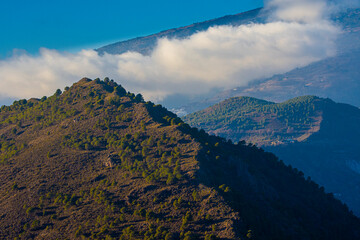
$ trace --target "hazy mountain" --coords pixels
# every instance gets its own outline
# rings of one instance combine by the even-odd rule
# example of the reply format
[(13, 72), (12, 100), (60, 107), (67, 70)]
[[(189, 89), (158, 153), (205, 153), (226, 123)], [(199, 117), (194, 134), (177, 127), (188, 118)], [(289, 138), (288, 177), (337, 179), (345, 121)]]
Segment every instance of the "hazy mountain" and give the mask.
[(0, 239), (65, 239), (217, 239), (359, 239), (360, 220), (351, 214), (346, 207), (311, 180), (305, 180), (302, 174), (278, 161), (274, 155), (252, 146), (241, 144), (235, 145), (222, 139), (191, 128), (172, 113), (160, 106), (142, 100), (142, 96), (128, 93), (113, 81), (83, 79), (62, 93), (59, 89), (52, 97), (17, 101), (11, 106), (2, 106), (0, 113), (0, 136), (1, 142), (0, 163)]
[[(182, 27), (167, 30), (154, 34), (118, 42), (101, 47), (95, 50), (101, 54), (105, 53), (112, 54), (120, 54), (129, 51), (134, 51), (145, 55), (149, 55), (156, 45), (158, 39), (163, 38), (173, 39), (172, 38), (182, 39), (186, 38), (199, 31), (205, 31), (210, 27), (227, 25), (236, 26), (252, 23), (265, 23), (269, 15), (269, 11), (262, 8), (258, 8), (253, 10), (233, 15), (229, 15), (222, 17)], [(344, 30), (338, 41), (339, 45), (339, 52), (347, 52), (355, 48), (359, 48), (360, 45), (358, 41), (360, 37), (358, 33), (360, 29), (360, 23), (359, 19), (360, 9), (348, 9), (348, 10), (337, 13), (333, 15), (331, 20), (335, 22)]]
[(337, 101), (348, 103), (356, 106), (360, 106), (360, 95), (358, 94), (360, 90), (360, 71), (358, 66), (360, 62), (360, 49), (356, 49), (349, 53), (344, 53), (335, 57), (325, 59), (302, 68), (298, 68), (284, 74), (276, 75), (270, 78), (253, 82), (244, 87), (239, 87), (225, 91), (210, 98), (189, 104), (183, 107), (183, 111), (189, 113), (200, 110), (231, 97), (242, 96), (250, 96), (276, 102), (281, 102), (297, 96), (308, 95), (315, 95), (326, 98), (328, 97)]
[(360, 90), (360, 72), (358, 66), (360, 63), (360, 9), (350, 9), (334, 15), (332, 20), (344, 30), (337, 40), (337, 48), (338, 54), (333, 57), (327, 58), (304, 67), (295, 69), (289, 72), (283, 74), (279, 74), (265, 79), (260, 79), (252, 82), (247, 86), (239, 87), (219, 93), (209, 98), (186, 105), (182, 108), (182, 112), (191, 113), (205, 108), (231, 97), (240, 96), (249, 96), (277, 102), (281, 102), (294, 97), (305, 95), (316, 95), (321, 97), (330, 98), (336, 101), (347, 103), (360, 107), (360, 96), (358, 93)]
[(100, 54), (106, 53), (113, 54), (120, 54), (129, 51), (133, 51), (138, 52), (144, 55), (149, 55), (156, 45), (158, 39), (163, 38), (172, 38), (183, 39), (190, 36), (195, 33), (199, 31), (204, 31), (213, 26), (230, 25), (236, 26), (253, 22), (263, 22), (267, 15), (263, 13), (262, 9), (259, 8), (254, 10), (234, 15), (230, 15), (211, 20), (190, 25), (178, 28), (167, 30), (151, 35), (128, 40), (118, 42), (96, 49)]
[(334, 192), (337, 197), (345, 202), (359, 215), (360, 211), (360, 173), (359, 169), (360, 163), (360, 145), (358, 139), (360, 135), (360, 109), (346, 104), (336, 103), (329, 99), (324, 99), (312, 96), (306, 96), (297, 98), (281, 103), (275, 103), (248, 97), (239, 97), (231, 98), (204, 110), (186, 116), (182, 119), (192, 126), (201, 128), (210, 133), (230, 139), (236, 142), (242, 140), (256, 144), (278, 155), (284, 162), (297, 168), (325, 187), (327, 192)]

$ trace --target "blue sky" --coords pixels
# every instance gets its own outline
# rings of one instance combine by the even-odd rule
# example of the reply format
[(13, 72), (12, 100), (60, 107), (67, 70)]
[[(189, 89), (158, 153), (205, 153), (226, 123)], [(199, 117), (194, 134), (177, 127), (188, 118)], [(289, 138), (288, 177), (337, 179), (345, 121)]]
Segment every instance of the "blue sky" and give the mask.
[(0, 13), (1, 34), (0, 45), (0, 58), (5, 58), (11, 56), (15, 50), (20, 52), (24, 50), (31, 54), (36, 54), (41, 47), (73, 52), (83, 48), (94, 48), (117, 41), (158, 32), (164, 30), (214, 18), (229, 14), (234, 14), (263, 6), (262, 0), (227, 0), (223, 1), (207, 0), (191, 1), (187, 0), (177, 1), (159, 0), (153, 1), (142, 0), (134, 1), (118, 1), (110, 0), (98, 1), (90, 0), (84, 1), (64, 0), (60, 1), (38, 0), (30, 1), (26, 0), (2, 1)]

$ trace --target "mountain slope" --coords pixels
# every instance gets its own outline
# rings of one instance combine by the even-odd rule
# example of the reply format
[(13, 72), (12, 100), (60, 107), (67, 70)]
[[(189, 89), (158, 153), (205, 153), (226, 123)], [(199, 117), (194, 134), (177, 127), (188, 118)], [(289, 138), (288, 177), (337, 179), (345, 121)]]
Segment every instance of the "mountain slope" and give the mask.
[(238, 97), (229, 99), (204, 110), (185, 116), (183, 120), (193, 126), (203, 129), (211, 134), (215, 134), (232, 140), (236, 142), (242, 140), (262, 146), (267, 150), (273, 152), (287, 163), (299, 169), (319, 183), (325, 186), (327, 191), (336, 193), (337, 197), (347, 203), (356, 214), (360, 214), (360, 209), (358, 204), (360, 200), (360, 172), (356, 169), (360, 161), (360, 146), (358, 142), (360, 117), (360, 109), (349, 105), (336, 103), (329, 99), (324, 99), (312, 96), (303, 96), (278, 104), (248, 97)]
[(141, 96), (128, 93), (113, 81), (83, 79), (61, 93), (60, 89), (52, 97), (17, 101), (11, 106), (1, 108), (0, 117), (1, 154), (0, 177), (0, 238), (43, 239), (69, 238), (112, 239), (206, 239), (242, 239), (253, 236), (260, 239), (355, 239), (359, 237), (359, 220), (350, 213), (347, 208), (312, 181), (304, 179), (300, 173), (278, 161), (276, 157), (253, 146), (237, 145), (189, 127), (173, 114), (160, 106), (142, 100)]
[(336, 103), (329, 99), (325, 99), (313, 96), (304, 96), (292, 99), (285, 102), (279, 103), (270, 102), (250, 97), (236, 97), (228, 99), (204, 110), (183, 117), (184, 120), (192, 126), (201, 128), (210, 133), (231, 139), (236, 142), (243, 140), (254, 143), (260, 146), (266, 146), (283, 144), (289, 139), (299, 142), (305, 141), (309, 139), (320, 139), (325, 138), (332, 140), (348, 135), (343, 141), (354, 142), (360, 133), (358, 126), (360, 118), (360, 110), (350, 105)]

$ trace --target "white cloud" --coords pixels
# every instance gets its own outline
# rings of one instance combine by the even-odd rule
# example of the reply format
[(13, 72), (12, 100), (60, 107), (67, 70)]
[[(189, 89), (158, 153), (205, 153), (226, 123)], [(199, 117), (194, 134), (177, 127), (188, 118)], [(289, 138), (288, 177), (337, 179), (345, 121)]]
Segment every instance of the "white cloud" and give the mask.
[(277, 8), (270, 23), (246, 25), (237, 27), (225, 26), (211, 28), (204, 32), (200, 32), (184, 40), (171, 39), (161, 39), (153, 53), (149, 56), (129, 52), (121, 55), (112, 55), (106, 54), (100, 57), (94, 50), (84, 50), (76, 54), (64, 53), (47, 49), (41, 49), (39, 56), (35, 57), (24, 54), (0, 61), (0, 97), (13, 97), (22, 98), (39, 97), (52, 94), (57, 88), (62, 88), (85, 76), (92, 78), (109, 76), (121, 84), (128, 90), (136, 92), (142, 92), (145, 98), (157, 101), (172, 94), (198, 94), (205, 93), (214, 88), (229, 88), (246, 84), (252, 80), (288, 71), (296, 67), (304, 66), (314, 61), (333, 55), (336, 51), (334, 42), (339, 30), (325, 19), (326, 7), (323, 1), (272, 0), (269, 6)]
[(272, 18), (276, 20), (303, 22), (306, 23), (317, 22), (323, 20), (328, 14), (329, 8), (325, 0), (272, 0), (268, 2), (267, 7), (275, 9), (273, 11)]

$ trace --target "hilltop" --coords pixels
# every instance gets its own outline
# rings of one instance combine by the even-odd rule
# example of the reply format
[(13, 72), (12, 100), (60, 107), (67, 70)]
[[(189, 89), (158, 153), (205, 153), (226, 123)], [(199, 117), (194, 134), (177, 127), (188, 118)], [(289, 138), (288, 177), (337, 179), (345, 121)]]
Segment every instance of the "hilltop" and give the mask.
[(175, 115), (159, 105), (144, 101), (141, 94), (132, 94), (112, 80), (88, 79), (84, 78), (63, 92), (59, 90), (51, 97), (16, 101), (10, 106), (2, 106), (0, 112), (0, 135), (1, 139), (0, 170), (0, 239), (55, 239), (59, 238), (82, 239), (254, 239), (359, 239), (360, 220), (350, 213), (346, 206), (329, 194), (324, 193), (324, 189), (309, 179), (305, 180), (302, 173), (278, 160), (274, 155), (242, 142), (234, 144), (220, 137), (210, 136), (203, 131), (191, 128)]
[(210, 133), (230, 139), (236, 142), (244, 140), (262, 147), (267, 150), (273, 152), (288, 164), (298, 168), (317, 182), (325, 186), (328, 192), (334, 192), (338, 198), (346, 202), (359, 216), (360, 212), (358, 204), (360, 200), (360, 172), (358, 167), (360, 163), (360, 147), (358, 141), (360, 134), (359, 124), (360, 120), (360, 110), (352, 105), (337, 103), (331, 100), (312, 96), (302, 96), (280, 103), (276, 103), (249, 97), (239, 97), (231, 98), (201, 111), (185, 116), (183, 120), (192, 126), (201, 128)]

